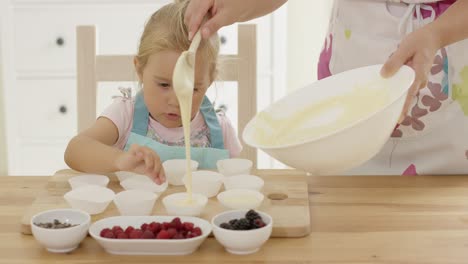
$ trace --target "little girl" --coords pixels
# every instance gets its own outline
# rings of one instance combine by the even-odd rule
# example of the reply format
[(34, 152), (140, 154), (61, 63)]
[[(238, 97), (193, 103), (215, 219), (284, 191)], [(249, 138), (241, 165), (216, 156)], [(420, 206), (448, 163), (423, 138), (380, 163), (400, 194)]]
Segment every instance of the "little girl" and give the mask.
[[(142, 89), (134, 98), (124, 97), (117, 98), (99, 117), (91, 127), (76, 136), (69, 142), (65, 155), (65, 161), (73, 169), (86, 172), (103, 173), (125, 170), (147, 175), (152, 177), (158, 185), (166, 179), (160, 162), (170, 159), (185, 158), (184, 137), (178, 100), (172, 86), (172, 77), (175, 64), (181, 53), (189, 48), (188, 32), (183, 20), (188, 1), (177, 1), (163, 7), (154, 13), (146, 24), (134, 62)], [(225, 115), (216, 113), (211, 103), (205, 95), (208, 88), (216, 78), (219, 43), (217, 36), (201, 41), (197, 54), (195, 65), (195, 85), (193, 95), (191, 129), (192, 159), (198, 161), (200, 168), (216, 168), (216, 160), (239, 156), (242, 148), (232, 125)]]

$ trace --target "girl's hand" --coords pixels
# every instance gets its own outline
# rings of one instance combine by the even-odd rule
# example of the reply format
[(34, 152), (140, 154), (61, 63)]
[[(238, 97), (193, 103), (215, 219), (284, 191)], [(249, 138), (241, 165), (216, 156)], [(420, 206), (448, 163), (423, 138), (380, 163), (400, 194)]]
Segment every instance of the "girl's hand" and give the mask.
[(428, 74), (433, 64), (434, 58), (438, 49), (440, 48), (440, 41), (434, 33), (427, 26), (419, 29), (413, 32), (404, 38), (395, 52), (390, 57), (381, 70), (381, 75), (386, 78), (392, 76), (399, 70), (402, 65), (407, 65), (413, 68), (416, 74), (415, 79), (408, 93), (401, 117), (400, 115), (399, 123), (403, 121), (407, 114), (414, 97), (416, 97), (420, 89), (424, 88), (427, 84)]
[(139, 174), (144, 174), (148, 176), (153, 179), (156, 184), (161, 184), (166, 181), (164, 170), (161, 163), (160, 158), (153, 150), (147, 147), (142, 146), (135, 144), (133, 144), (128, 151), (123, 153), (116, 158), (115, 164), (118, 170), (125, 171), (132, 171)]

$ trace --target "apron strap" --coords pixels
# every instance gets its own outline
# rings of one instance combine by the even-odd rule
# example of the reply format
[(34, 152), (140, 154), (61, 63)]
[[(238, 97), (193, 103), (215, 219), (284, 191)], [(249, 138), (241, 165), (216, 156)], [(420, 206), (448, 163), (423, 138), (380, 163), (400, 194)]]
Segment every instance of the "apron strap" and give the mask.
[(133, 117), (132, 132), (139, 135), (146, 136), (147, 134), (148, 125), (149, 121), (149, 112), (144, 102), (143, 92), (142, 91), (136, 94)]
[(210, 131), (210, 137), (211, 147), (214, 148), (220, 149), (224, 149), (224, 142), (223, 137), (222, 130), (217, 117), (216, 113), (212, 104), (208, 98), (209, 97), (205, 96), (201, 105), (200, 110)]

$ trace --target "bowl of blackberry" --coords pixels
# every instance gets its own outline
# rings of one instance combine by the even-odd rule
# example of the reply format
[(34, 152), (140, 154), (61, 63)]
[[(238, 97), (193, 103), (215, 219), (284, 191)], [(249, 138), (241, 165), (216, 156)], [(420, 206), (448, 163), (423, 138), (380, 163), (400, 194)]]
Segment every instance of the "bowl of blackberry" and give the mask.
[(213, 233), (217, 241), (224, 246), (229, 253), (242, 255), (256, 253), (271, 236), (273, 224), (273, 220), (271, 216), (263, 212), (252, 210), (235, 210), (223, 212), (213, 217), (212, 221)]

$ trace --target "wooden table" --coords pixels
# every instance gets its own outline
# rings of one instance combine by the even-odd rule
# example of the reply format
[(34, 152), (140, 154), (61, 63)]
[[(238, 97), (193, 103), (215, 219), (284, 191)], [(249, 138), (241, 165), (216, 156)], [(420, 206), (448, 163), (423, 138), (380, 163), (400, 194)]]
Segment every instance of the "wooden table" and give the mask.
[(368, 176), (364, 177), (309, 177), (311, 209), (312, 233), (308, 237), (296, 239), (272, 239), (256, 254), (245, 256), (237, 256), (229, 254), (212, 238), (208, 239), (196, 253), (185, 257), (134, 256), (115, 256), (105, 253), (95, 241), (88, 237), (79, 249), (69, 254), (62, 255), (49, 253), (38, 244), (32, 236), (21, 235), (19, 231), (19, 223), (23, 213), (46, 183), (48, 177), (0, 177), (0, 263), (16, 264), (39, 263), (210, 263), (341, 263), (441, 263), (445, 264), (468, 263), (468, 176), (451, 176), (377, 177)]

